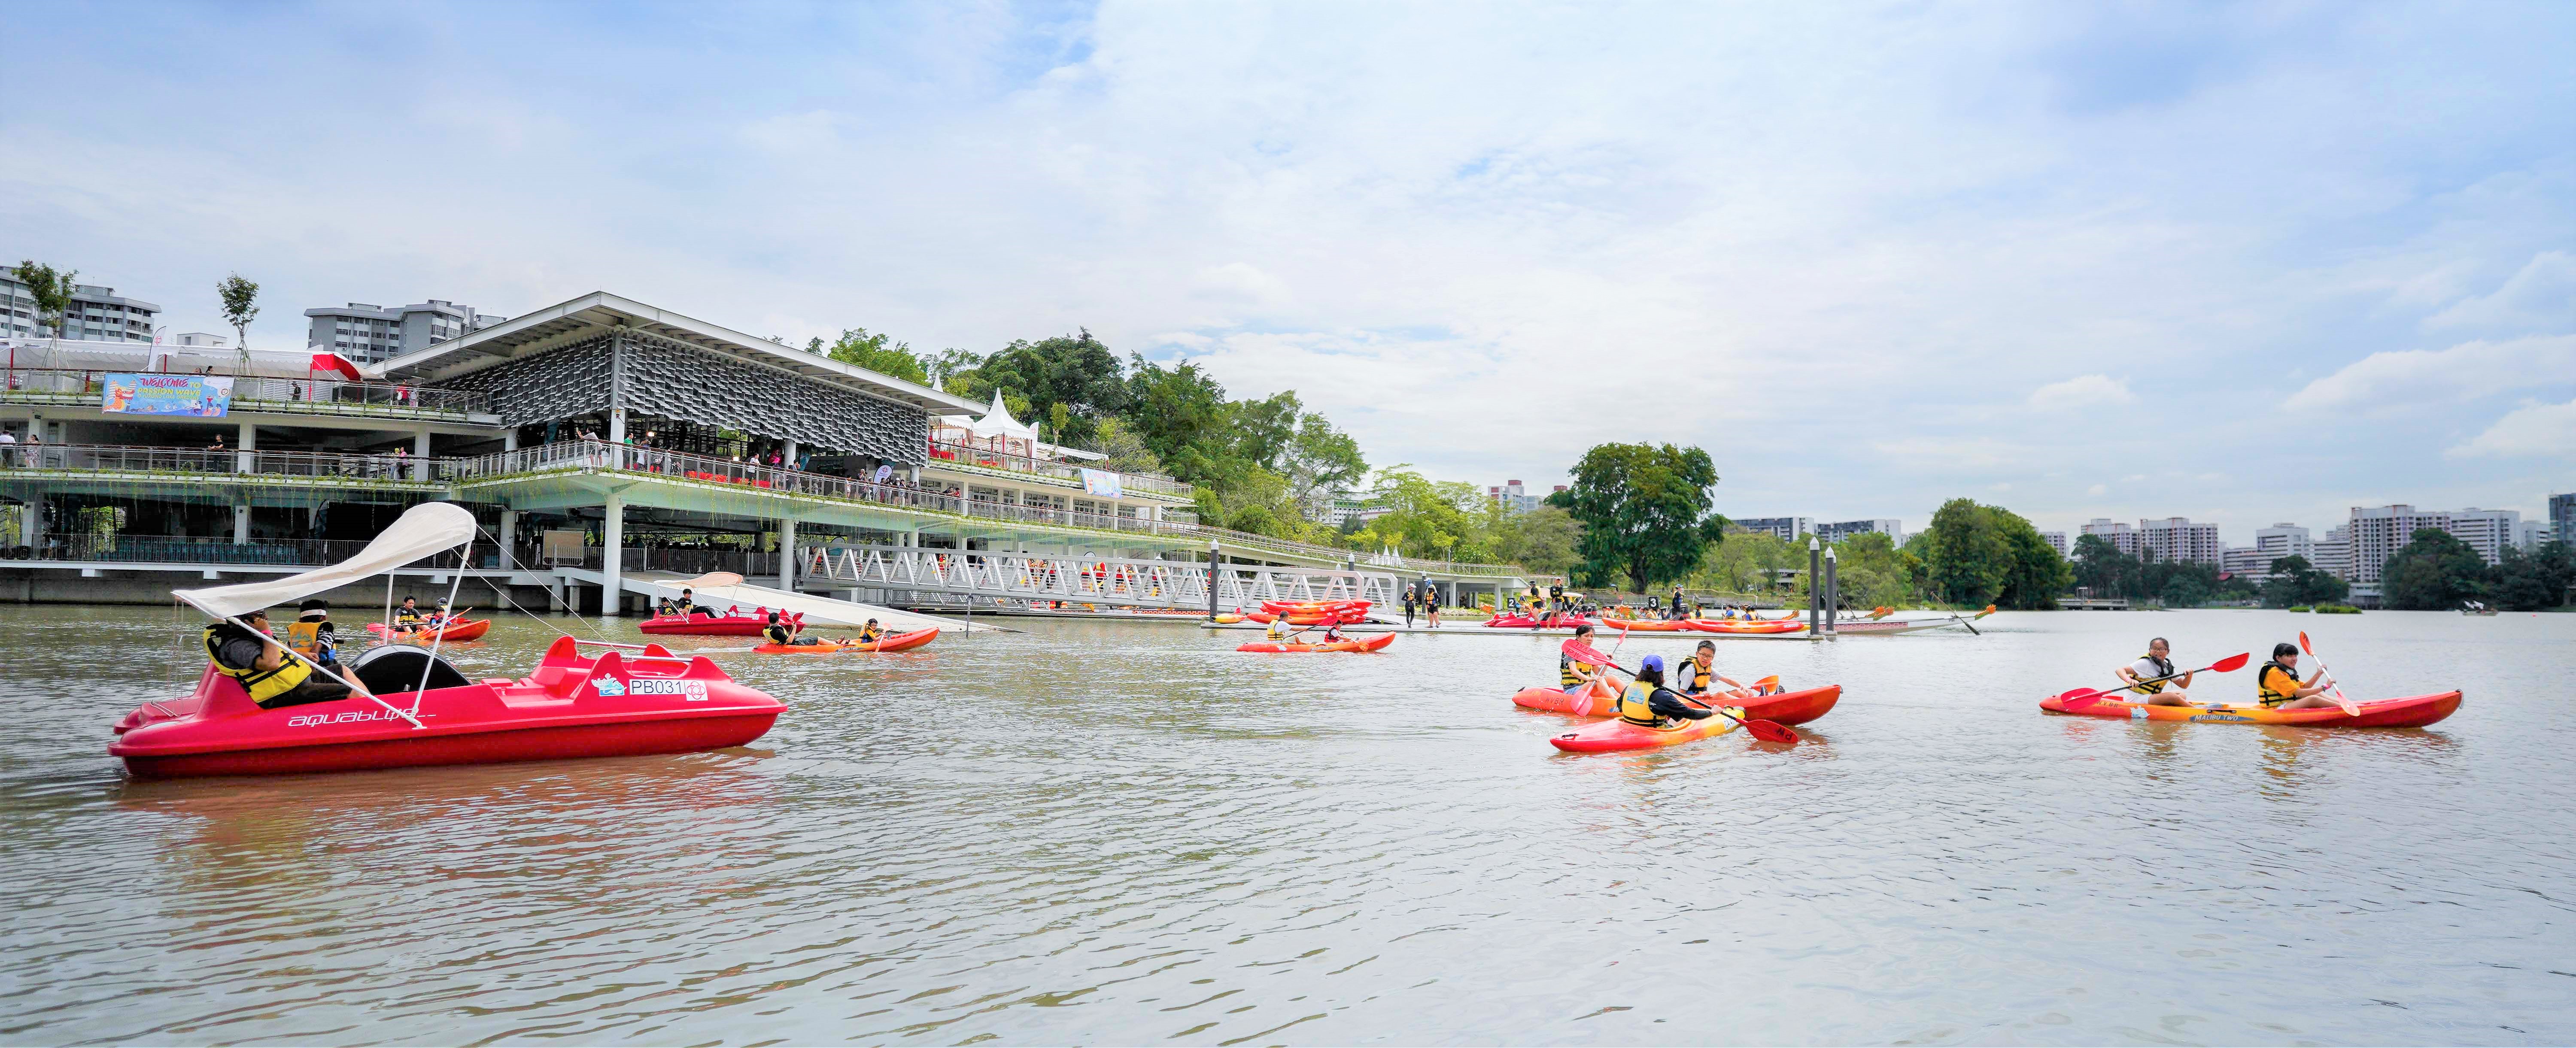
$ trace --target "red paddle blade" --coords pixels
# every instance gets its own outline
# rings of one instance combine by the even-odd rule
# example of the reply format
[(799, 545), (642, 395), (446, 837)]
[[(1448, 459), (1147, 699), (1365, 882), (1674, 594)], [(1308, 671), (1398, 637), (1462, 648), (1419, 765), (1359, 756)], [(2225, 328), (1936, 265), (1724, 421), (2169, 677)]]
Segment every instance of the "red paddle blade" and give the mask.
[(1744, 723), (1748, 731), (1760, 740), (1779, 744), (1794, 745), (1800, 741), (1800, 736), (1785, 726), (1766, 720), (1748, 720)]
[(2061, 711), (2074, 712), (2089, 708), (2103, 701), (2106, 693), (2098, 689), (2075, 689), (2057, 696)]
[(1594, 665), (1609, 665), (1614, 662), (1609, 656), (1600, 652), (1581, 640), (1570, 638), (1562, 643), (1561, 650), (1566, 656)]
[(2303, 652), (2313, 657), (2314, 652), (2307, 634), (2303, 630), (2298, 633), (2299, 645)]
[(2250, 660), (2250, 653), (2240, 653), (2213, 664), (2210, 668), (2213, 672), (2226, 673), (2243, 668)]

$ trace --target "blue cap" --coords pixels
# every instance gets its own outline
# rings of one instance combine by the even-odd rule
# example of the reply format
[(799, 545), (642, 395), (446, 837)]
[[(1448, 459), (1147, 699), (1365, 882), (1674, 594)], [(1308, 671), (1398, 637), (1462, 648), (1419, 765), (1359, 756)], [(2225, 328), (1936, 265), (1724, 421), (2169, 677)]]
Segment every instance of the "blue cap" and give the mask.
[(1641, 670), (1652, 670), (1660, 673), (1665, 667), (1663, 657), (1659, 655), (1648, 655), (1643, 657), (1640, 663)]

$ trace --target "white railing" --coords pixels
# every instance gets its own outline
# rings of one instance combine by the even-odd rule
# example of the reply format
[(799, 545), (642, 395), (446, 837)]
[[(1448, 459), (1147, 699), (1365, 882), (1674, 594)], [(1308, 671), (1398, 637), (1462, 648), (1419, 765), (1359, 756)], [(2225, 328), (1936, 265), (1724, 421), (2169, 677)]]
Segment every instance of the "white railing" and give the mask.
[[(903, 547), (834, 545), (812, 550), (801, 557), (802, 578), (859, 588), (918, 593), (944, 593), (1039, 602), (1060, 602), (1205, 610), (1208, 604), (1206, 563), (971, 551)], [(1383, 606), (1395, 601), (1401, 586), (1395, 576), (1378, 573), (1228, 566), (1218, 572), (1217, 608), (1230, 611), (1257, 609), (1264, 601), (1369, 600)]]
[(390, 455), (226, 450), (115, 445), (48, 444), (0, 445), (0, 469), (200, 475), (218, 474), (333, 479), (427, 482), (435, 460)]
[[(927, 468), (963, 466), (1048, 477), (1080, 485), (1083, 466), (1077, 463), (1010, 453), (958, 443), (933, 440), (929, 443)], [(1187, 483), (1159, 475), (1130, 473), (1102, 469), (1097, 471), (1117, 474), (1124, 489), (1183, 499), (1192, 498), (1194, 489)]]
[[(373, 415), (489, 413), (488, 392), (429, 388), (400, 383), (248, 376), (232, 378), (232, 403), (240, 410), (310, 414)], [(20, 367), (6, 370), (5, 384), (0, 384), (0, 399), (23, 402), (97, 404), (108, 371)]]

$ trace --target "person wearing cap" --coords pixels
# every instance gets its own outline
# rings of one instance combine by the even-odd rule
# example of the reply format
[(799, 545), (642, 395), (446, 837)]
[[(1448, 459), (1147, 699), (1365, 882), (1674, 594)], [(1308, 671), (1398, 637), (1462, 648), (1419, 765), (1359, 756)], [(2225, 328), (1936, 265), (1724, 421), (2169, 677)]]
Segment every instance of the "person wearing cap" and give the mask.
[(330, 620), (327, 602), (317, 598), (308, 598), (299, 605), (298, 620), (288, 626), (287, 642), (294, 650), (326, 668), (336, 666), (336, 628)]
[(1690, 702), (1665, 686), (1664, 661), (1661, 655), (1647, 655), (1641, 661), (1635, 677), (1621, 694), (1618, 704), (1620, 720), (1639, 726), (1662, 728), (1667, 726), (1670, 718), (1693, 720), (1704, 719), (1714, 715), (1714, 710)]
[(311, 664), (290, 655), (287, 648), (271, 635), (266, 609), (257, 609), (240, 616), (247, 629), (230, 621), (218, 621), (204, 629), (202, 640), (214, 671), (237, 681), (260, 708), (267, 709), (344, 699), (353, 694), (349, 686), (331, 676), (316, 672)]

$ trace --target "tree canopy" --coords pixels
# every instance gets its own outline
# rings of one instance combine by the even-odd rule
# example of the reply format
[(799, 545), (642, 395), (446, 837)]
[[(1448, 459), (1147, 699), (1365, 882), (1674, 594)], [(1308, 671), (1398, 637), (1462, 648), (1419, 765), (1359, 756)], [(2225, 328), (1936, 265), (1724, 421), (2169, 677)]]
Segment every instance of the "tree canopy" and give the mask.
[(2567, 601), (2571, 584), (2576, 586), (2576, 548), (2563, 541), (2548, 541), (2529, 552), (2510, 547), (2505, 550), (2496, 569), (2492, 598), (2500, 608), (2515, 611), (2536, 611), (2559, 607)]
[(2389, 558), (2382, 569), (2382, 604), (2395, 610), (2448, 610), (2460, 608), (2463, 602), (2487, 595), (2490, 569), (2482, 557), (2466, 543), (2443, 529), (2427, 527), (2414, 530), (2408, 543)]
[(1712, 512), (1713, 489), (1719, 479), (1710, 456), (1701, 448), (1646, 444), (1602, 444), (1589, 449), (1573, 470), (1574, 483), (1565, 491), (1552, 494), (1547, 501), (1566, 510), (1584, 526), (1578, 544), (1577, 583), (1600, 586), (1624, 574), (1632, 591), (1641, 592), (1682, 577), (1700, 564), (1707, 546), (1723, 541), (1724, 517)]
[(2059, 596), (2074, 583), (2074, 571), (2024, 518), (2007, 510), (1961, 498), (1944, 503), (1935, 513), (1930, 527), (1918, 539), (1927, 579), (1937, 600), (1970, 607), (1989, 603), (2002, 607), (2030, 610), (2054, 609)]
[(807, 350), (838, 361), (918, 384), (929, 385), (931, 380), (925, 361), (910, 350), (907, 343), (893, 342), (888, 334), (870, 332), (863, 328), (844, 329), (835, 341), (827, 345), (819, 337), (808, 341)]
[(2275, 559), (2271, 566), (2271, 578), (2262, 588), (2262, 601), (2266, 606), (2280, 608), (2338, 603), (2349, 596), (2349, 585), (2300, 556), (2291, 555)]

